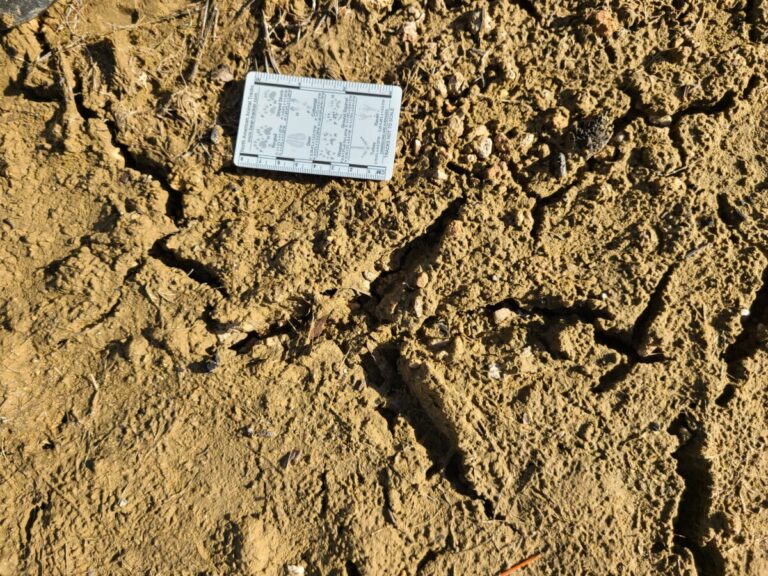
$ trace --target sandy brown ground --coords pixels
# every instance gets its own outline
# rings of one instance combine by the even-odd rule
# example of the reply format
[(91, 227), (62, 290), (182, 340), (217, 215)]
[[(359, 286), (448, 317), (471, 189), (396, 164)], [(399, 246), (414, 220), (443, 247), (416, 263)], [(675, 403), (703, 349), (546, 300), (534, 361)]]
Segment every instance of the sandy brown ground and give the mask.
[[(536, 553), (544, 554), (524, 574), (768, 575), (768, 79), (768, 2), (739, 0), (687, 3), (676, 0), (459, 2), (453, 0), (253, 1), (61, 0), (44, 17), (0, 36), (0, 574), (289, 574), (294, 565), (313, 575), (490, 575)], [(405, 91), (395, 178), (382, 184), (240, 170), (230, 162), (245, 72), (276, 68), (291, 74), (400, 84)]]

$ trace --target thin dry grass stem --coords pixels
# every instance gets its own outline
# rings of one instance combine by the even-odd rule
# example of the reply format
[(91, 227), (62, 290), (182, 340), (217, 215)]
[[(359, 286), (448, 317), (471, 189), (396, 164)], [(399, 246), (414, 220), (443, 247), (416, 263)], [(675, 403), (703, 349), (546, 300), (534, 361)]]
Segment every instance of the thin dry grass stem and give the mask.
[(271, 35), (271, 29), (269, 25), (264, 11), (262, 9), (261, 16), (261, 21), (265, 55), (265, 67), (269, 71), (266, 65), (267, 61), (277, 74), (281, 74), (280, 69), (276, 62), (272, 51), (270, 39)]
[(522, 569), (540, 558), (543, 554), (538, 553), (506, 569), (499, 573), (499, 576), (508, 576), (513, 573)]

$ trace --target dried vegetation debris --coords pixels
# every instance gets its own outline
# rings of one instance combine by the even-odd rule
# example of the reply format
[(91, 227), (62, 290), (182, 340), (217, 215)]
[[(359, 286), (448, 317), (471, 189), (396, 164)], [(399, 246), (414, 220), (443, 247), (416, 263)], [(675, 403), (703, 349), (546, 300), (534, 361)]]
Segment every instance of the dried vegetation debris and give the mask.
[[(0, 35), (0, 209), (0, 294), (0, 445), (6, 465), (0, 473), (0, 574), (39, 571), (176, 571), (242, 574), (493, 573), (544, 550), (529, 572), (600, 573), (608, 565), (625, 574), (762, 574), (765, 570), (764, 458), (765, 300), (768, 216), (766, 158), (758, 151), (767, 131), (761, 2), (740, 6), (649, 3), (518, 2), (508, 5), (438, 3), (164, 2), (93, 4), (59, 1), (45, 18)], [(256, 68), (300, 74), (396, 83), (405, 88), (396, 177), (385, 184), (245, 173), (230, 163), (244, 72)]]

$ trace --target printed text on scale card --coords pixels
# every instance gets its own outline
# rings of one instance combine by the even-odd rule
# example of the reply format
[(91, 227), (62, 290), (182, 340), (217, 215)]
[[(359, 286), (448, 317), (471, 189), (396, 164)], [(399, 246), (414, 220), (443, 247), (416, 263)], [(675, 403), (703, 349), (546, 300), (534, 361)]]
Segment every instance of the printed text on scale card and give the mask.
[(234, 164), (239, 167), (376, 180), (386, 180), (392, 177), (402, 90), (398, 87), (252, 72), (247, 75), (234, 157)]

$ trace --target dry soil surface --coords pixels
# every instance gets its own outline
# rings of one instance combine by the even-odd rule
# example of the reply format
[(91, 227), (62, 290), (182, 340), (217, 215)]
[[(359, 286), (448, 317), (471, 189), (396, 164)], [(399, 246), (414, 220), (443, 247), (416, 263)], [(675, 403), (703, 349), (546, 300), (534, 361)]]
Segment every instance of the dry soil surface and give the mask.
[[(490, 575), (541, 552), (522, 572), (533, 575), (767, 575), (768, 567), (768, 1), (594, 0), (424, 0), (61, 0), (42, 17), (0, 36), (0, 574), (151, 574)], [(405, 90), (394, 177), (386, 184), (239, 170), (231, 160), (244, 76), (251, 69), (399, 85)]]

